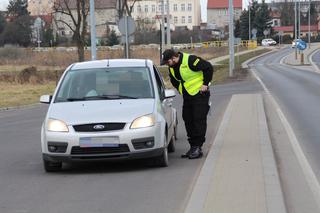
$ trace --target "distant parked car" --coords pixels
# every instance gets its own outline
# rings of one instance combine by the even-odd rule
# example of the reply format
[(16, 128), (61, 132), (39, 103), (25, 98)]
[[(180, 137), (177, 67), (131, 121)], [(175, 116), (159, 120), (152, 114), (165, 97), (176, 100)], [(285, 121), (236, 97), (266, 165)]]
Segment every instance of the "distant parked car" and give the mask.
[(177, 115), (176, 110), (172, 105), (172, 99), (175, 95), (175, 91), (171, 89), (165, 89), (163, 81), (157, 68), (151, 60), (137, 59), (114, 59), (75, 63), (68, 67), (62, 77), (53, 96), (45, 95), (40, 97), (40, 102), (50, 104), (41, 131), (41, 140), (44, 168), (49, 172), (60, 170), (63, 162), (76, 161), (145, 158), (159, 166), (168, 166), (168, 152), (174, 152), (177, 126)]
[(262, 46), (272, 46), (277, 44), (278, 43), (274, 40), (270, 38), (266, 39), (263, 39), (261, 43)]

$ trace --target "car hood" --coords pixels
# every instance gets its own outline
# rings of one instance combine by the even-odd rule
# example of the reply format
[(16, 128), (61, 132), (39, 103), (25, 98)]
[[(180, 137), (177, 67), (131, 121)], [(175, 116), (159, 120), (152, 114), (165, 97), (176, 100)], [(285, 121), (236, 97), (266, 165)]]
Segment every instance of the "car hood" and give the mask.
[(122, 99), (120, 100), (109, 100), (87, 101), (69, 102), (53, 103), (50, 107), (48, 111), (48, 118), (52, 118), (64, 121), (68, 125), (105, 122), (131, 122), (135, 119), (139, 117), (144, 115), (153, 113), (155, 100), (153, 99)]

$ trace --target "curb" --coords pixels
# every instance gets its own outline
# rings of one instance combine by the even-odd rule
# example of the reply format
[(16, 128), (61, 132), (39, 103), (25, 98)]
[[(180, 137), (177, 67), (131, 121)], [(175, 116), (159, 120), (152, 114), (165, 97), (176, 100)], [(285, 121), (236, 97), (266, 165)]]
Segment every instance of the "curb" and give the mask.
[(10, 111), (20, 109), (24, 109), (31, 108), (42, 105), (39, 103), (34, 103), (36, 104), (23, 105), (19, 106), (7, 107), (0, 108), (0, 112), (5, 111)]
[(316, 71), (317, 72), (319, 72), (320, 74), (320, 69), (315, 63), (312, 59), (313, 55), (316, 54), (319, 50), (320, 49), (316, 49), (310, 54), (309, 54), (308, 58), (310, 63)]
[(264, 53), (260, 55), (254, 57), (242, 63), (241, 66), (243, 68), (249, 68), (248, 64), (257, 59), (264, 56), (275, 52), (279, 50), (271, 50), (271, 51)]
[(268, 213), (275, 213), (273, 212), (282, 213), (286, 213), (287, 211), (285, 205), (284, 198), (280, 182), (280, 179), (277, 168), (275, 158), (273, 151), (270, 137), (266, 118), (265, 111), (263, 103), (262, 96), (258, 96), (258, 111), (260, 131), (260, 145), (262, 158), (262, 162), (264, 177), (264, 181), (266, 197), (266, 205)]

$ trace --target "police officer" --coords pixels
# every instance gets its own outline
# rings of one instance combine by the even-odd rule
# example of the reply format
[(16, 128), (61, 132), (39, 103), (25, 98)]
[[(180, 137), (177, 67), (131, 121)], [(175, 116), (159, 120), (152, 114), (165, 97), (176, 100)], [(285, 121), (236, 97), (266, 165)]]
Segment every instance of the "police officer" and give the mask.
[(207, 115), (210, 107), (209, 104), (210, 93), (209, 89), (209, 85), (212, 79), (213, 71), (212, 65), (207, 61), (197, 56), (175, 51), (171, 49), (167, 49), (163, 53), (161, 64), (167, 64), (169, 67), (169, 74), (172, 85), (176, 88), (183, 97), (183, 105), (182, 116), (185, 123), (190, 149), (180, 157), (185, 158), (194, 159), (203, 157), (203, 153), (201, 148), (205, 140), (207, 125)]

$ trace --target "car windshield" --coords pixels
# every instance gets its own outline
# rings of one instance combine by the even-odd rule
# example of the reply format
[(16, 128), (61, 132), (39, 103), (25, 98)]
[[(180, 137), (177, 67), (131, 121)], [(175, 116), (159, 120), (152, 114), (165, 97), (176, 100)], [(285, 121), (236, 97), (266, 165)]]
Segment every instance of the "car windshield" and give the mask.
[(154, 95), (149, 69), (145, 67), (119, 67), (117, 68), (102, 68), (70, 70), (65, 75), (56, 95), (55, 102), (83, 101), (92, 100), (121, 99), (153, 98)]

